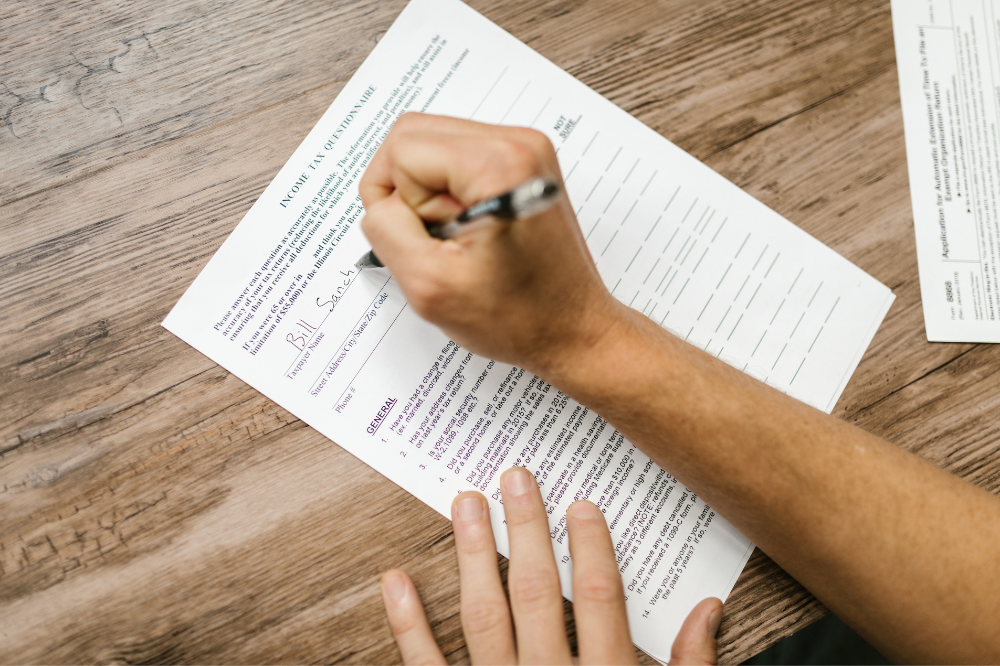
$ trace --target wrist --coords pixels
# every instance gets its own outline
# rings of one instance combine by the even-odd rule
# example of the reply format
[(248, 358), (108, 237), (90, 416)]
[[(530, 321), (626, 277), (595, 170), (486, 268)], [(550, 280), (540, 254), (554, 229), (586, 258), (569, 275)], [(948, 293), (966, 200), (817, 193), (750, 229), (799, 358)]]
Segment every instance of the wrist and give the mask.
[(635, 399), (645, 393), (643, 387), (647, 380), (644, 368), (648, 370), (651, 357), (665, 352), (657, 338), (667, 337), (666, 333), (645, 317), (605, 292), (600, 298), (596, 298), (576, 316), (573, 324), (550, 352), (546, 353), (536, 373), (552, 385), (595, 410), (611, 409), (617, 412), (623, 404), (637, 405)]

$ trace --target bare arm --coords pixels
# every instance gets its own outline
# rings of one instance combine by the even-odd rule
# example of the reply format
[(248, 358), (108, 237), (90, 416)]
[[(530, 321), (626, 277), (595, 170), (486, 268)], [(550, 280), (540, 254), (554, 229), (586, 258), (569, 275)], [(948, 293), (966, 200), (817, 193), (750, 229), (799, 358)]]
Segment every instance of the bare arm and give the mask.
[(641, 449), (695, 491), (831, 609), (887, 656), (898, 662), (997, 662), (1000, 658), (1000, 499), (881, 439), (790, 398), (665, 332), (647, 318), (614, 302), (605, 321), (614, 323), (593, 334), (587, 351), (556, 362), (549, 371), (550, 382), (603, 415)]
[(506, 226), (498, 224), (443, 243), (427, 235), (421, 219), (444, 219), (475, 201), (499, 193), (535, 175), (558, 177), (558, 165), (548, 140), (531, 130), (498, 127), (408, 113), (387, 138), (360, 185), (367, 212), (363, 228), (380, 256), (392, 270), (414, 309), (470, 350), (527, 368), (602, 415), (639, 447), (708, 502), (850, 625), (893, 660), (931, 662), (1000, 662), (1000, 499), (878, 438), (791, 399), (677, 339), (640, 314), (615, 301), (602, 284), (567, 201), (544, 214)]

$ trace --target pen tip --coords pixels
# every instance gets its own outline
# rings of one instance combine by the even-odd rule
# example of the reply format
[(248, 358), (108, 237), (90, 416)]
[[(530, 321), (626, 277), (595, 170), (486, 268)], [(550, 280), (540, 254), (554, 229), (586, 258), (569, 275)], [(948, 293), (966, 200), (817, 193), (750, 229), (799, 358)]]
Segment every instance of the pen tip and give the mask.
[(359, 272), (363, 269), (368, 268), (380, 268), (384, 266), (375, 254), (374, 251), (369, 251), (362, 256), (354, 265), (358, 270)]

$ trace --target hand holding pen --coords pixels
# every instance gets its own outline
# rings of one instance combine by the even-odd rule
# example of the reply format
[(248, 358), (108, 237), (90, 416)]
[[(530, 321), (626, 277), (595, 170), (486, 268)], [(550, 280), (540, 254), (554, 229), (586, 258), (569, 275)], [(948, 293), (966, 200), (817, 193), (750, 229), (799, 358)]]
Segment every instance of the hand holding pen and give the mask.
[[(477, 227), (473, 223), (491, 216), (499, 220), (509, 222), (543, 212), (555, 203), (559, 188), (554, 181), (540, 177), (536, 177), (505, 193), (473, 205), (463, 211), (451, 222), (444, 224), (426, 224), (430, 236), (440, 239), (452, 238)], [(363, 255), (354, 265), (359, 269), (384, 267), (373, 250)]]
[[(628, 314), (628, 309), (610, 294), (596, 268), (562, 182), (556, 151), (545, 134), (526, 128), (487, 125), (454, 118), (409, 113), (401, 116), (372, 160), (358, 187), (366, 211), (361, 225), (380, 262), (390, 268), (412, 311), (470, 352), (515, 365), (544, 377), (577, 362), (581, 354), (589, 354), (616, 329), (606, 324)], [(454, 221), (430, 226), (438, 233), (477, 228), (445, 243), (430, 236), (427, 220)], [(507, 191), (507, 195), (484, 200), (463, 210), (463, 204), (480, 201), (484, 194)]]

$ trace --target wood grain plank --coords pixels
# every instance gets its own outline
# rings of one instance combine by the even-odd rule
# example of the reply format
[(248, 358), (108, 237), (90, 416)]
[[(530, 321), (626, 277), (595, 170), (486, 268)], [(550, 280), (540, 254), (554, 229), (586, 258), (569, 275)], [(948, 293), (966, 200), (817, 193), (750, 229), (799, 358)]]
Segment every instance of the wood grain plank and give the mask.
[[(458, 589), (449, 523), (271, 402), (168, 334), (158, 324), (388, 27), (403, 2), (179, 2), (167, 6), (143, 0), (124, 6), (112, 2), (7, 4), (0, 11), (0, 227), (0, 654), (3, 662), (399, 662), (379, 602), (377, 576), (395, 565), (411, 571), (427, 604), (432, 626), (450, 661), (468, 662), (458, 616)], [(475, 8), (890, 286), (898, 298), (835, 413), (997, 493), (1000, 439), (995, 418), (1000, 359), (994, 346), (926, 344), (922, 323), (888, 2), (837, 0), (580, 1), (538, 0), (516, 3), (481, 0)], [(728, 601), (720, 642), (723, 663), (738, 662), (827, 612), (816, 600), (758, 551)]]

